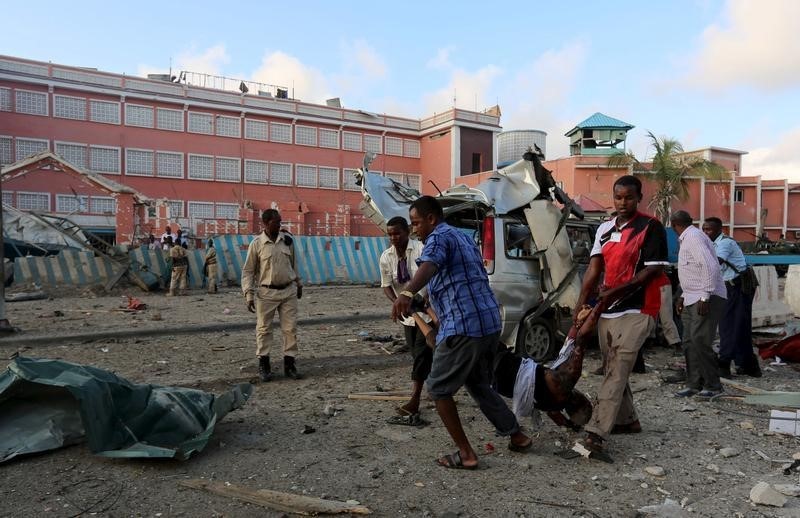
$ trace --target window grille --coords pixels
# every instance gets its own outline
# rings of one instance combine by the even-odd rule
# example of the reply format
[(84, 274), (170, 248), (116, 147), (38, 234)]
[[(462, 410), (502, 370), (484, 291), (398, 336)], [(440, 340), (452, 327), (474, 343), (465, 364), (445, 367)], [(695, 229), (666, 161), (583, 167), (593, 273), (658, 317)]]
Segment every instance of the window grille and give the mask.
[(144, 106), (132, 104), (125, 104), (125, 124), (131, 126), (153, 128), (154, 124), (154, 115), (153, 108), (149, 106)]
[(92, 196), (90, 199), (90, 212), (94, 214), (99, 214), (116, 213), (116, 200), (111, 197), (98, 197)]
[(169, 208), (169, 219), (181, 218), (185, 217), (184, 210), (184, 202), (181, 200), (168, 200), (167, 204)]
[(16, 162), (24, 159), (43, 151), (49, 150), (49, 140), (20, 138), (16, 138)]
[(249, 119), (245, 119), (245, 138), (247, 139), (267, 141), (269, 140), (269, 129), (268, 122)]
[(17, 195), (17, 208), (21, 210), (44, 211), (50, 211), (50, 197), (49, 193), (18, 192)]
[(58, 95), (54, 95), (54, 117), (78, 120), (86, 120), (86, 99), (84, 98)]
[(154, 162), (154, 155), (153, 151), (130, 149), (126, 149), (126, 166), (125, 171), (127, 175), (144, 176), (153, 176)]
[(287, 124), (271, 122), (270, 125), (270, 141), (278, 143), (285, 143), (292, 144), (291, 133), (291, 125)]
[(11, 137), (0, 137), (0, 166), (6, 165), (10, 164), (14, 162), (13, 157), (13, 146)]
[(177, 131), (183, 132), (184, 128), (184, 121), (183, 110), (162, 108), (156, 108), (157, 124), (157, 128), (162, 130)]
[(198, 179), (209, 180), (213, 179), (213, 172), (214, 160), (212, 156), (193, 155), (189, 155), (188, 162), (188, 179)]
[(362, 133), (347, 132), (343, 132), (343, 149), (351, 151), (362, 151)]
[(215, 206), (216, 214), (216, 218), (221, 219), (238, 220), (239, 214), (239, 208), (238, 204), (220, 203), (216, 203)]
[(252, 160), (246, 159), (244, 168), (245, 170), (245, 182), (249, 183), (268, 184), (269, 166), (267, 161)]
[(89, 153), (89, 169), (94, 172), (109, 173), (120, 174), (120, 149), (106, 147), (90, 146)]
[(188, 131), (192, 133), (206, 134), (210, 135), (214, 133), (213, 128), (213, 117), (211, 114), (195, 112), (188, 112)]
[(12, 111), (11, 93), (11, 89), (9, 88), (0, 87), (0, 111)]
[(344, 190), (353, 191), (360, 191), (361, 188), (355, 183), (355, 179), (354, 175), (357, 171), (357, 169), (343, 169), (343, 179), (342, 184)]
[(364, 134), (364, 151), (380, 154), (382, 153), (382, 137), (377, 135), (372, 135)]
[(208, 202), (202, 202), (188, 201), (188, 212), (189, 218), (204, 219), (214, 219), (214, 203)]
[(47, 93), (24, 90), (15, 90), (16, 112), (18, 113), (48, 116), (48, 102)]
[(413, 174), (406, 174), (406, 184), (417, 191), (421, 192), (421, 175)]
[(81, 169), (87, 169), (87, 146), (83, 144), (76, 144), (56, 142), (55, 145), (55, 152), (63, 157), (69, 163)]
[(90, 120), (96, 122), (114, 124), (120, 124), (120, 103), (116, 102), (95, 100), (89, 100), (90, 114)]
[(77, 196), (73, 195), (57, 194), (56, 197), (56, 212), (61, 213), (89, 212), (88, 196)]
[(14, 193), (9, 191), (4, 190), (2, 193), (2, 203), (13, 207), (14, 206)]
[(270, 162), (270, 184), (275, 185), (292, 185), (292, 177), (291, 164)]
[(317, 167), (309, 165), (298, 165), (295, 166), (295, 180), (297, 186), (306, 187), (317, 187)]
[(317, 146), (317, 128), (313, 127), (305, 126), (299, 126), (299, 125), (295, 127), (295, 144), (299, 145), (310, 146)]
[(320, 147), (336, 149), (340, 148), (339, 147), (339, 131), (335, 130), (320, 128), (319, 131), (319, 143)]
[(216, 157), (216, 179), (219, 181), (233, 181), (237, 182), (241, 180), (240, 160), (237, 158), (232, 158)]
[(157, 176), (161, 177), (180, 178), (184, 178), (184, 166), (183, 153), (176, 152), (156, 151), (156, 166)]
[(320, 166), (318, 170), (319, 178), (319, 187), (329, 189), (339, 189), (339, 168), (325, 167)]
[(216, 136), (236, 137), (236, 138), (240, 137), (240, 118), (236, 117), (222, 116), (217, 116), (216, 121)]
[(384, 175), (385, 177), (395, 181), (401, 184), (405, 184), (405, 175), (402, 173), (390, 172), (386, 172)]
[(402, 139), (394, 137), (390, 137), (386, 136), (385, 139), (386, 154), (389, 155), (402, 156)]
[(413, 140), (403, 139), (403, 156), (407, 157), (418, 158), (420, 157), (420, 145), (419, 141)]

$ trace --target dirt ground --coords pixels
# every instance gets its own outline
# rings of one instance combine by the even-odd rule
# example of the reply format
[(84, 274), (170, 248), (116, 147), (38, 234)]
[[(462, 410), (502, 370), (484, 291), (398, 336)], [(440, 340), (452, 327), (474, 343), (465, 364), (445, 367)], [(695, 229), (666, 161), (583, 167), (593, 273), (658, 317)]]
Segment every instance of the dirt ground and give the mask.
[[(377, 516), (520, 517), (556, 516), (633, 517), (641, 507), (661, 504), (668, 498), (683, 503), (685, 516), (800, 516), (800, 497), (791, 497), (783, 509), (752, 505), (747, 498), (752, 487), (761, 480), (774, 484), (799, 484), (799, 475), (784, 476), (782, 463), (764, 459), (757, 451), (774, 460), (788, 459), (800, 450), (799, 439), (768, 432), (768, 409), (733, 401), (711, 402), (676, 399), (671, 394), (681, 386), (661, 381), (676, 360), (666, 348), (648, 349), (649, 373), (632, 376), (632, 388), (644, 429), (641, 434), (614, 436), (608, 446), (614, 465), (581, 458), (566, 460), (553, 454), (583, 436), (546, 422), (537, 427), (523, 423), (536, 437), (532, 453), (512, 453), (464, 392), (456, 398), (468, 437), (481, 455), (478, 472), (450, 471), (434, 465), (433, 458), (454, 449), (430, 402), (422, 410), (430, 425), (414, 428), (385, 424), (397, 402), (348, 400), (347, 393), (407, 388), (410, 369), (410, 355), (388, 355), (373, 342), (361, 340), (359, 332), (401, 337), (401, 329), (388, 318), (389, 305), (378, 287), (308, 287), (300, 304), (300, 318), (341, 314), (342, 322), (300, 326), (298, 366), (306, 378), (295, 382), (279, 376), (272, 383), (256, 384), (251, 401), (219, 423), (207, 449), (186, 461), (123, 460), (94, 457), (83, 444), (16, 460), (0, 466), (0, 516), (75, 516), (96, 501), (103, 516), (283, 516), (280, 512), (177, 485), (184, 478), (202, 478), (255, 489), (267, 489), (338, 500), (358, 500)], [(130, 291), (150, 307), (136, 314), (116, 311), (125, 293), (101, 297), (88, 290), (59, 290), (50, 299), (6, 304), (8, 320), (25, 335), (53, 335), (53, 344), (21, 346), (3, 340), (0, 353), (6, 359), (16, 352), (27, 356), (60, 359), (109, 369), (135, 382), (196, 387), (218, 393), (231, 384), (256, 379), (253, 330), (122, 338), (70, 343), (58, 340), (58, 335), (115, 329), (151, 329), (190, 324), (255, 322), (236, 287), (213, 296), (200, 292), (173, 298)], [(735, 379), (763, 389), (798, 390), (798, 372), (792, 367), (763, 365), (765, 377)], [(579, 388), (594, 395), (601, 378), (589, 373), (599, 366), (599, 352), (593, 349), (588, 356)], [(351, 322), (344, 319), (386, 310), (387, 318)], [(662, 467), (665, 475), (656, 478), (645, 471), (649, 467)], [(326, 405), (338, 408), (333, 417), (322, 412)], [(722, 448), (734, 448), (732, 457), (722, 456)], [(315, 433), (300, 433), (306, 425), (315, 428)]]

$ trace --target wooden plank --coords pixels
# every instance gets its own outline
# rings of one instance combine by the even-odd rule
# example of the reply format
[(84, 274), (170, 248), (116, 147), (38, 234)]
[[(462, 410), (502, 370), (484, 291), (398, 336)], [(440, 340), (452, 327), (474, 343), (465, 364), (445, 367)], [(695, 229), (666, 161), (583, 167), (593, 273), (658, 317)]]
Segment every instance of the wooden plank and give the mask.
[(365, 506), (350, 504), (346, 502), (327, 500), (311, 497), (263, 489), (256, 490), (229, 484), (199, 479), (179, 480), (180, 485), (244, 501), (285, 512), (307, 515), (326, 514), (371, 514), (371, 510)]
[(355, 400), (371, 400), (394, 401), (407, 401), (412, 395), (409, 393), (401, 395), (395, 394), (361, 394), (355, 393), (353, 394), (348, 394), (348, 399)]
[(758, 388), (752, 387), (743, 383), (736, 382), (729, 379), (724, 378), (720, 378), (721, 383), (727, 386), (749, 394), (756, 394), (764, 392), (763, 390)]

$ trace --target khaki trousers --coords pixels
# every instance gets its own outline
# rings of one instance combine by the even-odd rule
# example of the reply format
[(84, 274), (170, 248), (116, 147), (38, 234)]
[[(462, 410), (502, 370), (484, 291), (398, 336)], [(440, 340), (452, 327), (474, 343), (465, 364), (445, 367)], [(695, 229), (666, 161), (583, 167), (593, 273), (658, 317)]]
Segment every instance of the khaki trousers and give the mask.
[(208, 293), (217, 293), (217, 278), (218, 266), (215, 262), (214, 264), (208, 264), (207, 267), (208, 278), (207, 279), (207, 289)]
[(169, 292), (173, 297), (176, 293), (176, 290), (180, 289), (180, 294), (182, 295), (186, 294), (187, 288), (187, 266), (173, 266), (171, 276)]
[(648, 336), (653, 332), (655, 325), (654, 318), (640, 313), (633, 313), (614, 318), (600, 318), (598, 326), (598, 334), (604, 366), (605, 375), (598, 391), (597, 402), (590, 422), (585, 429), (607, 440), (615, 423), (623, 426), (638, 420), (628, 380), (639, 350)]
[(660, 287), (661, 301), (661, 305), (659, 313), (659, 318), (661, 325), (663, 335), (669, 345), (674, 345), (681, 342), (681, 338), (673, 318), (673, 299), (672, 286), (669, 284)]
[(297, 344), (296, 334), (297, 328), (297, 311), (298, 305), (295, 285), (291, 284), (286, 288), (280, 290), (263, 287), (257, 287), (255, 294), (255, 304), (257, 319), (256, 334), (257, 356), (269, 356), (272, 340), (272, 334), (271, 325), (276, 311), (278, 312), (280, 325), (283, 337), (283, 356), (296, 356)]

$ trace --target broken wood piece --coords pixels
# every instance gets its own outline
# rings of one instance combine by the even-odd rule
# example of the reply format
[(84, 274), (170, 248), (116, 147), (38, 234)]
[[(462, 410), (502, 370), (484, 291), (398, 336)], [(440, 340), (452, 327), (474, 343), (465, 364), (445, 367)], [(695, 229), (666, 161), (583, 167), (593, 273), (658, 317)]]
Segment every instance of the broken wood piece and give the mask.
[(371, 400), (394, 401), (406, 401), (411, 398), (411, 393), (399, 394), (373, 393), (354, 393), (348, 394), (347, 398), (353, 400)]
[(48, 299), (48, 295), (42, 291), (37, 291), (35, 292), (25, 292), (10, 294), (5, 294), (5, 302), (13, 302)]
[(402, 390), (383, 390), (375, 391), (357, 392), (352, 394), (363, 395), (389, 395), (406, 396), (410, 396), (410, 392), (404, 389)]
[(721, 378), (720, 380), (722, 384), (749, 394), (756, 394), (764, 392), (762, 389), (755, 388), (743, 383), (736, 382), (725, 378)]
[(199, 479), (179, 480), (180, 485), (244, 501), (285, 512), (307, 515), (326, 514), (371, 514), (371, 510), (365, 506), (352, 504), (345, 502), (323, 499), (263, 489), (255, 490), (230, 484)]

